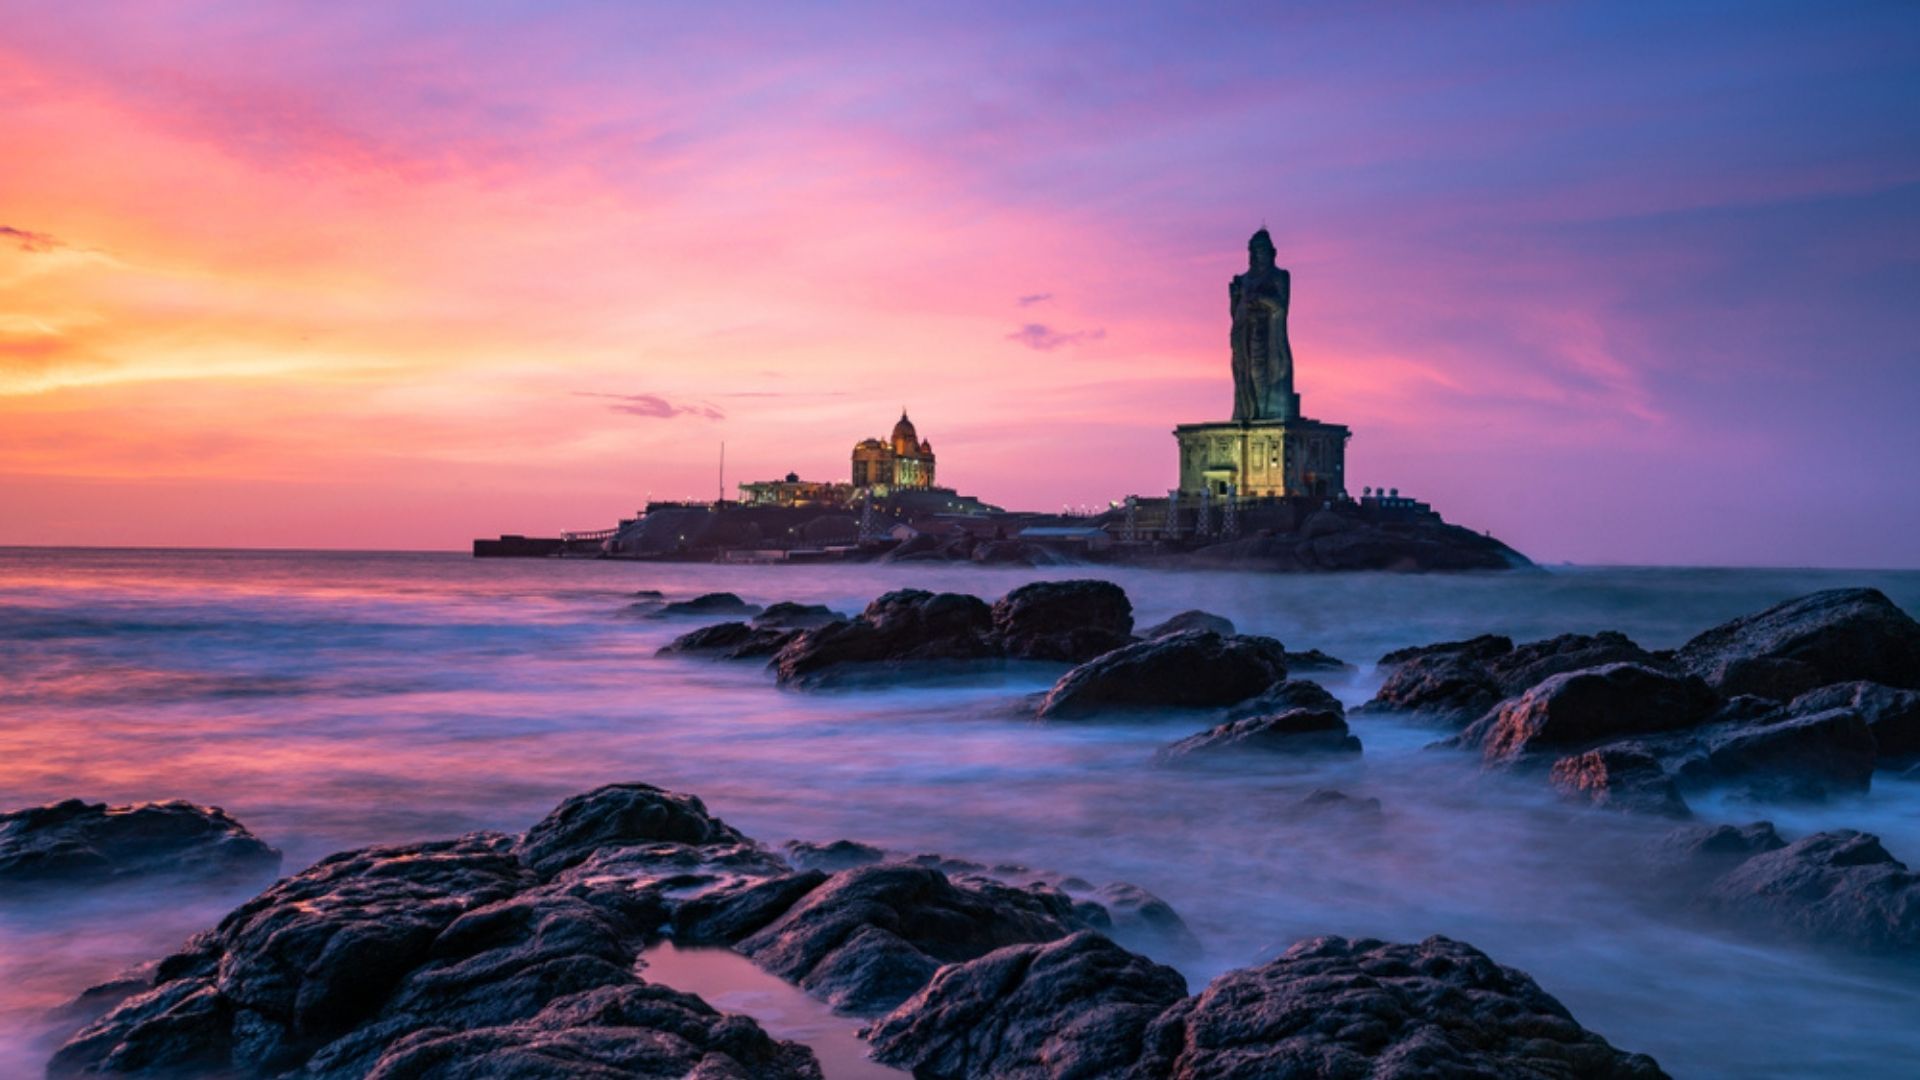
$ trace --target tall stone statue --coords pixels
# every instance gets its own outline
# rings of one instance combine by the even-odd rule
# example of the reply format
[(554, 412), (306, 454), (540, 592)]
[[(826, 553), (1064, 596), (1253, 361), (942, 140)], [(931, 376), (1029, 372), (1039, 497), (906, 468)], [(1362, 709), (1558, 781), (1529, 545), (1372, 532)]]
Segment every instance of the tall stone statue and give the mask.
[(1293, 363), (1287, 328), (1287, 316), (1290, 303), (1290, 274), (1275, 265), (1275, 247), (1265, 227), (1249, 238), (1249, 268), (1230, 282), (1232, 367), (1235, 389), (1234, 422), (1293, 420), (1299, 418), (1298, 396), (1293, 392)]

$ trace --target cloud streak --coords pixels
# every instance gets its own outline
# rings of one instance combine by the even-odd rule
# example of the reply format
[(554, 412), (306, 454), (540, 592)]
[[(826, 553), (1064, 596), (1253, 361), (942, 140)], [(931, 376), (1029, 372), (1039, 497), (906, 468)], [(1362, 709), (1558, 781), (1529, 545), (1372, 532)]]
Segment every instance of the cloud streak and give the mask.
[(1050, 352), (1063, 347), (1103, 340), (1107, 334), (1104, 329), (1077, 331), (1061, 331), (1044, 324), (1029, 323), (1006, 335), (1006, 339), (1037, 351)]
[(49, 252), (63, 246), (62, 242), (49, 234), (22, 229), (8, 225), (0, 225), (0, 240), (10, 243), (21, 251), (36, 253)]
[(711, 420), (725, 419), (725, 414), (716, 407), (702, 403), (678, 404), (656, 394), (619, 394), (580, 391), (578, 396), (610, 400), (609, 410), (626, 415), (650, 419), (669, 419), (680, 416), (693, 416)]

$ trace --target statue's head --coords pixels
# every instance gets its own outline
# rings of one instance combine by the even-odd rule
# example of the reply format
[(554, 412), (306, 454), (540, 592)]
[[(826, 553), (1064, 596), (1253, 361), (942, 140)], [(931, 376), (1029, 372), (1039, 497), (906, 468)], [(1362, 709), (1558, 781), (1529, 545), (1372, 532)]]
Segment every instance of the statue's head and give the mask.
[(1250, 237), (1248, 247), (1250, 268), (1256, 270), (1272, 267), (1275, 263), (1276, 251), (1267, 229), (1263, 227)]

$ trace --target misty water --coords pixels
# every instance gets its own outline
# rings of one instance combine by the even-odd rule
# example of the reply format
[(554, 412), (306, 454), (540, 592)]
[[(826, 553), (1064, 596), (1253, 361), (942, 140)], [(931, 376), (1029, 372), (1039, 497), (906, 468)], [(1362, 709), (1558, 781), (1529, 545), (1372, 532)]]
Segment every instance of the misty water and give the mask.
[[(989, 570), (965, 566), (732, 567), (545, 560), (477, 561), (456, 555), (13, 551), (0, 551), (0, 807), (11, 809), (74, 796), (117, 803), (175, 798), (222, 806), (286, 855), (285, 874), (342, 848), (528, 827), (563, 797), (609, 781), (639, 780), (700, 795), (718, 815), (762, 841), (847, 839), (1143, 886), (1172, 903), (1205, 946), (1199, 957), (1170, 957), (1196, 990), (1218, 972), (1268, 959), (1300, 937), (1330, 933), (1405, 941), (1447, 933), (1531, 974), (1590, 1028), (1682, 1076), (1909, 1076), (1920, 1054), (1920, 973), (1907, 966), (1739, 936), (1652, 904), (1627, 863), (1666, 823), (1564, 807), (1536, 780), (1487, 775), (1460, 754), (1423, 749), (1439, 733), (1402, 722), (1355, 718), (1366, 753), (1355, 761), (1202, 771), (1154, 768), (1152, 751), (1203, 726), (1194, 716), (1039, 725), (1027, 700), (1062, 670), (1040, 668), (932, 685), (807, 693), (779, 690), (760, 666), (654, 656), (657, 647), (698, 623), (648, 620), (625, 613), (636, 589), (682, 597), (722, 588), (759, 603), (795, 599), (853, 612), (884, 590), (912, 586), (997, 596), (1033, 577), (1104, 576), (1125, 587), (1143, 624), (1198, 606), (1299, 649), (1319, 648), (1361, 666), (1328, 685), (1351, 705), (1372, 695), (1371, 660), (1391, 648), (1494, 631), (1525, 640), (1571, 631), (1622, 630), (1649, 648), (1672, 646), (1711, 624), (1817, 588), (1869, 583), (1920, 612), (1920, 573), (1601, 569), (1481, 576), (1272, 576), (1093, 569)], [(0, 904), (0, 1076), (35, 1075), (46, 1055), (44, 1014), (85, 987), (168, 952), (245, 896), (156, 887)], [(1878, 833), (1897, 857), (1920, 860), (1920, 783), (1882, 774), (1866, 797), (1796, 808), (1695, 800), (1703, 820), (1773, 819), (1789, 836), (1840, 825)], [(773, 1030), (842, 1051), (853, 1027), (697, 957), (661, 955), (663, 983), (677, 971), (717, 1004), (760, 1016)], [(1382, 800), (1381, 820), (1291, 817), (1290, 804), (1323, 786)]]

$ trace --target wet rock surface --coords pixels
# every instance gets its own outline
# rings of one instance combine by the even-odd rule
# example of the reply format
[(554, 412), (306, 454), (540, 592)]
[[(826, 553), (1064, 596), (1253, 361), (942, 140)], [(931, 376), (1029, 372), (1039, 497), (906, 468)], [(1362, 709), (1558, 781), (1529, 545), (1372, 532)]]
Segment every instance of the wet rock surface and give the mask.
[(1169, 745), (1157, 753), (1156, 760), (1170, 764), (1267, 754), (1292, 755), (1335, 754), (1360, 754), (1361, 741), (1350, 733), (1343, 715), (1337, 711), (1306, 708), (1297, 708), (1273, 715), (1231, 721)]
[(1668, 774), (1660, 759), (1641, 743), (1625, 742), (1561, 758), (1552, 765), (1550, 779), (1555, 789), (1574, 800), (1600, 807), (1680, 817), (1691, 814), (1674, 778)]
[(726, 945), (846, 1012), (874, 1014), (899, 1004), (942, 968), (1011, 944), (1055, 940), (1084, 929), (1192, 940), (1175, 913), (1142, 889), (1071, 881), (1079, 895), (1037, 880), (1015, 885), (991, 875), (1030, 876), (1028, 871), (926, 857), (904, 862), (854, 842), (794, 847), (794, 852), (850, 869), (796, 868), (708, 812), (698, 798), (641, 784), (616, 784), (567, 799), (522, 836), (482, 832), (446, 841), (369, 848), (331, 856), (247, 902), (136, 980), (108, 986), (74, 1004), (69, 1022), (104, 1012), (67, 1041), (50, 1064), (50, 1075), (412, 1076), (579, 1075), (817, 1077), (809, 1050), (771, 1038), (748, 1018), (724, 1015), (694, 996), (648, 982), (641, 951), (668, 933), (685, 944)]
[(1636, 663), (1615, 663), (1553, 675), (1515, 698), (1508, 699), (1465, 730), (1457, 740), (1458, 745), (1479, 749), (1487, 763), (1503, 763), (1549, 751), (1575, 748), (1622, 737), (1660, 732), (1697, 725), (1712, 712), (1716, 700), (1699, 678), (1675, 675)]
[(1413, 713), (1441, 723), (1467, 724), (1504, 699), (1518, 695), (1557, 674), (1616, 663), (1632, 663), (1659, 667), (1659, 660), (1616, 631), (1593, 635), (1570, 634), (1514, 646), (1510, 638), (1494, 635), (1399, 650), (1383, 655), (1378, 665), (1387, 675), (1375, 697), (1362, 710), (1379, 713)]
[(928, 1080), (959, 1080), (976, 1077), (1101, 1077), (1129, 1075), (1142, 1055), (1142, 1036), (1155, 1017), (1187, 996), (1186, 980), (1177, 972), (1129, 952), (1096, 933), (1081, 932), (1055, 942), (1004, 948), (965, 964), (944, 968), (915, 996), (865, 1032), (877, 1060), (905, 1068)]
[(1563, 1006), (1523, 973), (1500, 965), (1466, 944), (1435, 936), (1415, 946), (1331, 937), (1303, 941), (1269, 964), (1230, 972), (1189, 998), (1177, 975), (1088, 934), (1049, 944), (1010, 948), (941, 972), (927, 987), (869, 1030), (878, 1057), (929, 1077), (1267, 1077), (1541, 1077), (1652, 1078), (1665, 1075), (1651, 1058), (1621, 1051), (1579, 1025)]
[(1132, 709), (1171, 708), (1203, 709), (1232, 706), (1263, 693), (1286, 679), (1285, 652), (1280, 643), (1269, 638), (1241, 635), (1226, 637), (1206, 631), (1190, 631), (1117, 649), (1070, 671), (1048, 692), (1038, 714), (1045, 719), (1067, 719)]
[(212, 884), (270, 881), (280, 867), (281, 855), (222, 810), (176, 801), (113, 807), (72, 798), (63, 802), (0, 814), (0, 882), (21, 890), (41, 886), (101, 885), (145, 878)]
[(1794, 699), (1786, 708), (1790, 714), (1811, 714), (1833, 709), (1847, 709), (1861, 714), (1873, 738), (1876, 762), (1885, 767), (1894, 767), (1920, 756), (1920, 692), (1894, 688), (1871, 682), (1854, 681), (1835, 684), (1810, 691)]
[(1693, 638), (1675, 653), (1675, 662), (1684, 669), (1699, 675), (1723, 695), (1748, 694), (1784, 701), (1823, 685), (1862, 680), (1897, 688), (1920, 689), (1920, 624), (1875, 588), (1833, 589), (1804, 596), (1714, 627)]

